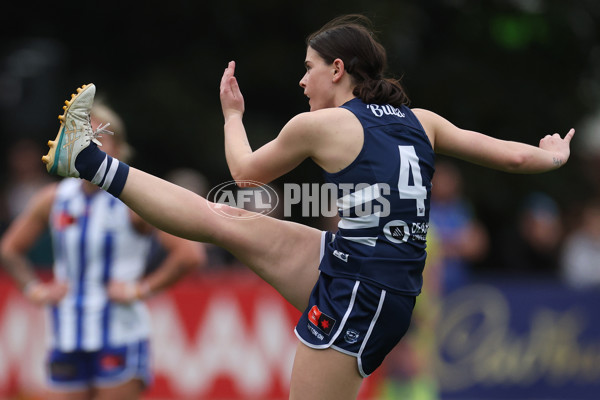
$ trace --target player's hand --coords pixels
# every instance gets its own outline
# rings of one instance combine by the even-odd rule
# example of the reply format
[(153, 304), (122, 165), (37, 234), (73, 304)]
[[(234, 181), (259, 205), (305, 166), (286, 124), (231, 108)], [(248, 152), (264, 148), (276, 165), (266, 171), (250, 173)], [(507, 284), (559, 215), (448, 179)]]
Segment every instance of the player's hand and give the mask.
[(108, 286), (107, 292), (109, 298), (113, 301), (124, 304), (133, 302), (148, 297), (150, 291), (147, 284), (138, 282), (129, 282), (111, 281)]
[(24, 293), (25, 297), (36, 305), (53, 304), (57, 303), (68, 293), (68, 285), (64, 282), (53, 281), (48, 283), (40, 282), (34, 282), (26, 286)]
[(570, 154), (570, 144), (571, 140), (574, 135), (575, 131), (574, 129), (570, 129), (563, 139), (558, 133), (551, 135), (547, 135), (543, 138), (540, 141), (539, 147), (544, 150), (548, 151), (555, 154), (553, 157), (553, 163), (557, 168), (561, 166), (566, 163), (569, 158)]
[(230, 61), (223, 75), (220, 86), (220, 96), (223, 114), (226, 122), (230, 118), (236, 116), (242, 117), (244, 110), (244, 100), (235, 75), (235, 61)]

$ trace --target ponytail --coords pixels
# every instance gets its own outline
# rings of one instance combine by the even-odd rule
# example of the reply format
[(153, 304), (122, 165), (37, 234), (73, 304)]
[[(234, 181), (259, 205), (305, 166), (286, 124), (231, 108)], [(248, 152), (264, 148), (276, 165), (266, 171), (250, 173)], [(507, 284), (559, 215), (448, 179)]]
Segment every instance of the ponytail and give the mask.
[(410, 101), (398, 80), (390, 78), (382, 79), (367, 79), (357, 84), (353, 91), (353, 95), (360, 99), (367, 104), (389, 104), (396, 107), (400, 107), (402, 105), (408, 105)]

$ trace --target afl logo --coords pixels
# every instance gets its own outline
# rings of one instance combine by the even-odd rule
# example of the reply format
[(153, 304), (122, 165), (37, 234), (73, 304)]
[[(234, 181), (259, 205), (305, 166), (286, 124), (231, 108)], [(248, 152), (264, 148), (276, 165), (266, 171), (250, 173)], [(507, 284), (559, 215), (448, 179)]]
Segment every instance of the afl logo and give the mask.
[[(208, 193), (206, 197), (207, 201), (211, 201), (217, 204), (209, 209), (222, 216), (235, 219), (252, 219), (267, 215), (274, 211), (280, 201), (277, 192), (268, 185), (257, 181), (247, 180), (242, 181), (229, 181), (218, 185), (212, 188)], [(243, 209), (253, 211), (253, 213), (240, 215), (230, 208), (219, 206), (224, 205), (239, 209)]]
[(404, 243), (408, 241), (410, 236), (410, 229), (407, 224), (407, 223), (401, 220), (395, 220), (389, 222), (384, 226), (383, 231), (384, 234), (388, 240), (394, 243)]

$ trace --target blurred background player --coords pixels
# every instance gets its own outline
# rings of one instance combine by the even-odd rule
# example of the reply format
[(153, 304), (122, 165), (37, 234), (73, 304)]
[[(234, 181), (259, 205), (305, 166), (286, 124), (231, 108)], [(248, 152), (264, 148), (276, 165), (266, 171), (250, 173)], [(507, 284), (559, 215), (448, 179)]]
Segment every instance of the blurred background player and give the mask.
[[(151, 381), (150, 355), (149, 351), (150, 321), (147, 309), (142, 300), (170, 286), (190, 271), (203, 265), (205, 258), (204, 249), (200, 244), (181, 239), (154, 229), (117, 199), (86, 181), (73, 178), (50, 184), (35, 194), (28, 205), (7, 229), (1, 241), (2, 262), (26, 298), (34, 303), (49, 305), (51, 346), (47, 367), (49, 390), (44, 398), (59, 400), (110, 399), (136, 399)], [(101, 140), (106, 153), (127, 159), (130, 151), (125, 139), (123, 125), (119, 117), (108, 107), (99, 103), (91, 111), (91, 125), (97, 126), (96, 121), (110, 122), (116, 136), (104, 135)], [(28, 251), (49, 225), (51, 231), (54, 253), (54, 276), (51, 282), (39, 282), (27, 256)], [(161, 245), (166, 253), (159, 265), (149, 274), (144, 275), (153, 240)]]
[(473, 264), (482, 260), (486, 255), (489, 248), (489, 236), (487, 230), (476, 217), (473, 208), (463, 192), (463, 178), (459, 169), (452, 161), (444, 160), (436, 162), (436, 170), (432, 185), (430, 220), (430, 224), (435, 227), (439, 242), (440, 248), (439, 282), (442, 293), (447, 293), (470, 282)]
[(505, 232), (501, 246), (501, 252), (498, 258), (502, 264), (502, 269), (506, 272), (522, 278), (545, 279), (558, 279), (560, 270), (560, 255), (564, 234), (564, 228), (561, 214), (558, 204), (552, 197), (545, 193), (536, 191), (529, 194), (523, 199), (515, 223)]
[(600, 286), (600, 200), (593, 198), (588, 200), (584, 203), (579, 211), (580, 215), (577, 219), (573, 229), (566, 237), (561, 256), (561, 272), (563, 280), (570, 286), (578, 289), (597, 290)]

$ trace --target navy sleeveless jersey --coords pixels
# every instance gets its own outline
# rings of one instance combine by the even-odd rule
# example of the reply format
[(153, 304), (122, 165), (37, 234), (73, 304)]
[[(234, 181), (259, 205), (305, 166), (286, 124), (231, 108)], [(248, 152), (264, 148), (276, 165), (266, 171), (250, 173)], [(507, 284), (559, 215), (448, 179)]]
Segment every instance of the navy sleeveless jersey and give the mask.
[(368, 281), (385, 289), (401, 294), (419, 295), (422, 285), (422, 274), (426, 257), (426, 237), (428, 229), (431, 183), (434, 171), (434, 152), (430, 142), (419, 121), (408, 107), (397, 108), (389, 105), (367, 104), (356, 98), (341, 106), (352, 112), (362, 124), (364, 132), (364, 142), (362, 150), (351, 164), (337, 173), (325, 173), (326, 182), (335, 184), (338, 193), (337, 200), (338, 213), (341, 218), (335, 238), (326, 245), (320, 268), (327, 275)]

